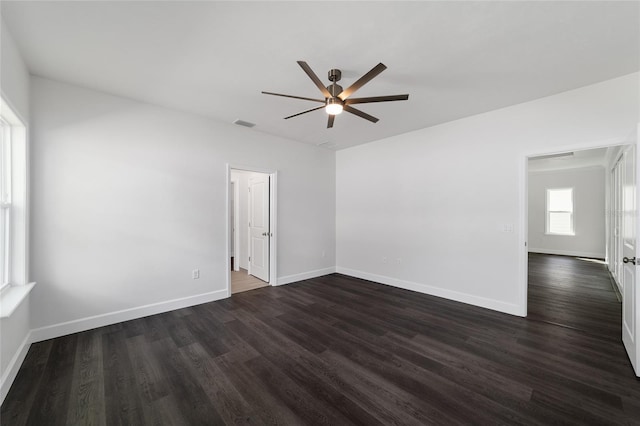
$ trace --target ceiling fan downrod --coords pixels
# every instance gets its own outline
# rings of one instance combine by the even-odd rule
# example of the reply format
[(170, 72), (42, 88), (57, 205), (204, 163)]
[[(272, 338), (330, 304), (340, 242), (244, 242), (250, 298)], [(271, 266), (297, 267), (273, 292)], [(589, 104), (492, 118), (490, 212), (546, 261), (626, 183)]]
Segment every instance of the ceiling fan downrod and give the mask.
[(343, 90), (341, 86), (336, 83), (341, 80), (341, 71), (338, 69), (331, 69), (328, 73), (328, 79), (333, 83), (327, 87), (328, 90), (333, 97), (337, 97)]

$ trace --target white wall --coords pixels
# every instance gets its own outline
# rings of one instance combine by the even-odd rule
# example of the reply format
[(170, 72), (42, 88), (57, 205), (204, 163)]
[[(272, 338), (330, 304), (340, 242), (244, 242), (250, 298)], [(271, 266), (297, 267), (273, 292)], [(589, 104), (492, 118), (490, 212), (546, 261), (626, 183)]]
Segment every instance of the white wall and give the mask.
[(524, 246), (526, 232), (524, 219), (525, 157), (530, 155), (606, 145), (623, 138), (636, 126), (638, 116), (637, 73), (583, 88), (340, 151), (336, 159), (337, 271), (519, 315), (526, 313), (525, 293)]
[[(14, 111), (20, 115), (25, 124), (29, 125), (29, 74), (11, 35), (7, 30), (3, 20), (0, 24), (0, 87), (2, 91), (2, 96), (11, 106)], [(26, 352), (25, 338), (27, 337), (30, 328), (29, 319), (30, 305), (28, 296), (10, 317), (1, 319), (0, 326), (0, 401), (2, 401), (13, 379)]]
[[(538, 172), (529, 172), (528, 177), (529, 186), (528, 191), (528, 238), (530, 252), (591, 257), (604, 259), (606, 250), (605, 227), (605, 167), (591, 167), (586, 168)], [(546, 235), (546, 190), (555, 188), (574, 188), (574, 236)]]
[[(32, 278), (39, 283), (32, 293), (32, 324), (36, 337), (40, 338), (137, 316), (157, 309), (156, 303), (166, 309), (225, 296), (227, 264), (226, 255), (226, 163), (278, 171), (278, 280), (287, 281), (300, 274), (322, 274), (333, 271), (335, 262), (335, 154), (327, 150), (271, 136), (233, 125), (105, 94), (41, 78), (32, 78), (32, 115), (34, 126), (32, 137)], [(200, 268), (200, 280), (191, 280), (191, 269)]]
[(3, 96), (10, 104), (13, 110), (25, 121), (29, 122), (29, 72), (16, 45), (3, 20), (0, 23), (0, 52), (2, 61), (0, 65), (0, 86)]

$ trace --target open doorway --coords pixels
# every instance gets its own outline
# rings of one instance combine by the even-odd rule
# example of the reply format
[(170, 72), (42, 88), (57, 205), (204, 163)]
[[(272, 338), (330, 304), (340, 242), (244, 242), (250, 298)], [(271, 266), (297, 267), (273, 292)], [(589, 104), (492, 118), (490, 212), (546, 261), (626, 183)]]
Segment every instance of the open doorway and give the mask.
[(273, 284), (275, 276), (275, 246), (274, 242), (275, 220), (275, 173), (267, 173), (246, 168), (240, 168), (230, 167), (228, 176), (229, 182), (228, 211), (229, 215), (228, 228), (228, 239), (229, 255), (227, 260), (229, 265), (228, 286), (229, 295), (262, 287)]
[[(578, 330), (591, 338), (619, 344), (624, 332), (622, 292), (624, 286), (623, 257), (624, 235), (632, 234), (635, 242), (635, 226), (624, 221), (625, 211), (631, 205), (629, 200), (624, 201), (625, 191), (635, 187), (635, 161), (633, 165), (634, 170), (626, 182), (621, 167), (635, 157), (635, 145), (619, 145), (606, 147), (549, 154), (529, 157), (527, 163), (527, 304), (528, 318)], [(635, 193), (633, 203), (635, 216)]]

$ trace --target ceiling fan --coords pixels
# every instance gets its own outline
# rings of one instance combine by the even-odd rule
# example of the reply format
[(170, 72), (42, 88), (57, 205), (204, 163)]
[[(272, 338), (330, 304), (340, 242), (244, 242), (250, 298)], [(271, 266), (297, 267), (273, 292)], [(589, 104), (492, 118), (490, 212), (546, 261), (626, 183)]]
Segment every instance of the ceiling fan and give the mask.
[(376, 123), (379, 119), (351, 106), (355, 104), (408, 100), (408, 94), (357, 98), (348, 98), (355, 92), (387, 68), (384, 64), (380, 63), (373, 68), (345, 90), (337, 83), (341, 78), (341, 71), (338, 69), (331, 69), (328, 73), (328, 78), (332, 83), (325, 87), (321, 81), (305, 61), (297, 61), (298, 64), (305, 72), (324, 95), (324, 99), (318, 99), (275, 93), (262, 91), (263, 94), (279, 96), (316, 102), (322, 103), (323, 105), (283, 118), (288, 119), (317, 110), (324, 108), (329, 116), (327, 127), (332, 129), (336, 115), (340, 114), (343, 110), (372, 122)]

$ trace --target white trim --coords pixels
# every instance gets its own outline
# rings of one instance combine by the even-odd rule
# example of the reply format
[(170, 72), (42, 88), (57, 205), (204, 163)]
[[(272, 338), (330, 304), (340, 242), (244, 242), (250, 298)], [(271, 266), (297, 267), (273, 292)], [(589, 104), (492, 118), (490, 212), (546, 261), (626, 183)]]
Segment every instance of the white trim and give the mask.
[(336, 272), (336, 267), (328, 267), (330, 268), (325, 268), (306, 272), (302, 273), (279, 277), (276, 285), (285, 285), (291, 283), (314, 278), (331, 274)]
[(23, 341), (7, 366), (4, 373), (0, 379), (0, 404), (2, 404), (10, 389), (26, 356), (32, 342), (32, 337), (31, 332), (28, 332)]
[(231, 275), (231, 268), (227, 266), (230, 258), (230, 210), (230, 193), (229, 193), (231, 185), (231, 167), (227, 162), (225, 173), (225, 181), (226, 185), (225, 194), (225, 202), (226, 210), (225, 215), (226, 223), (225, 227), (226, 231), (226, 239), (225, 258), (223, 264), (225, 267), (225, 280), (226, 284), (225, 289), (225, 298), (231, 297), (231, 289), (230, 285)]
[(534, 248), (529, 248), (528, 252), (532, 253), (547, 254), (554, 255), (569, 256), (590, 258), (601, 259), (605, 260), (605, 253), (603, 252), (598, 253), (594, 252), (587, 252), (568, 250), (542, 249)]
[(234, 185), (234, 212), (233, 225), (235, 229), (234, 238), (234, 271), (240, 271), (240, 258), (241, 254), (240, 243), (240, 233), (239, 229), (240, 225), (239, 219), (240, 213), (240, 181), (236, 179), (231, 179), (231, 181)]
[(528, 157), (524, 156), (519, 163), (519, 180), (521, 187), (525, 189), (519, 192), (519, 207), (521, 212), (519, 219), (520, 223), (519, 238), (518, 242), (520, 247), (518, 259), (519, 263), (518, 268), (519, 272), (518, 299), (520, 304), (519, 309), (523, 317), (528, 316), (528, 190), (529, 186), (528, 181)]
[(211, 292), (142, 306), (70, 321), (43, 327), (31, 330), (32, 340), (33, 343), (105, 326), (166, 312), (223, 299), (226, 298), (226, 290), (219, 290)]
[(243, 223), (242, 227), (246, 227), (246, 242), (247, 252), (246, 256), (247, 262), (247, 274), (252, 276), (252, 264), (251, 257), (252, 253), (251, 236), (251, 217), (252, 207), (251, 196), (252, 198), (250, 183), (250, 177), (247, 177), (247, 191), (245, 194), (247, 198), (246, 202), (247, 210), (247, 223)]
[(11, 316), (24, 299), (26, 299), (36, 283), (35, 282), (24, 285), (11, 285), (0, 293), (0, 318), (7, 318)]
[(2, 218), (0, 225), (2, 228), (3, 238), (0, 242), (0, 284), (2, 284), (0, 291), (10, 285), (12, 278), (12, 252), (13, 224), (12, 215), (14, 208), (12, 208), (11, 195), (13, 187), (12, 182), (13, 178), (12, 165), (14, 162), (12, 157), (11, 142), (14, 131), (14, 127), (5, 120), (2, 115), (2, 111), (0, 111), (0, 133), (2, 136), (0, 144), (0, 214)]
[(242, 171), (254, 172), (256, 173), (271, 174), (276, 173), (276, 171), (271, 169), (268, 169), (260, 167), (245, 165), (233, 164), (227, 163), (227, 168)]
[(390, 277), (365, 272), (342, 267), (337, 267), (336, 272), (346, 275), (400, 288), (443, 298), (505, 313), (518, 316), (525, 316), (526, 314), (518, 304), (505, 302), (497, 300), (446, 289), (430, 285), (402, 280)]
[(581, 171), (596, 170), (601, 169), (606, 167), (603, 165), (589, 165), (591, 166), (568, 167), (557, 168), (545, 170), (530, 170), (529, 173), (532, 174), (547, 174), (560, 173), (564, 172), (568, 170), (575, 171)]
[(11, 159), (12, 169), (11, 173), (12, 187), (11, 196), (12, 212), (18, 212), (11, 215), (10, 236), (11, 254), (9, 260), (10, 265), (9, 270), (10, 274), (9, 281), (12, 285), (23, 285), (28, 283), (29, 255), (28, 251), (29, 231), (29, 130), (28, 123), (16, 110), (3, 93), (0, 97), (0, 110), (4, 119), (10, 125), (11, 139)]
[(270, 230), (269, 228), (270, 236), (270, 255), (269, 259), (270, 263), (269, 267), (270, 275), (269, 279), (270, 285), (277, 285), (278, 281), (277, 274), (277, 259), (276, 255), (277, 249), (277, 244), (276, 244), (278, 235), (277, 228), (277, 182), (278, 172), (274, 171), (269, 175), (270, 191), (270, 197), (269, 201), (270, 209)]

